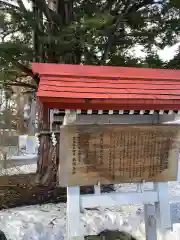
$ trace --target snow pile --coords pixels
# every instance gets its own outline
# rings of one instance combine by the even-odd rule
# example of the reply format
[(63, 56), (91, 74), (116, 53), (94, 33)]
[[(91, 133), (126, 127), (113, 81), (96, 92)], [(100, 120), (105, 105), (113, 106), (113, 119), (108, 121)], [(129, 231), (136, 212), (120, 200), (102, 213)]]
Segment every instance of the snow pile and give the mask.
[[(20, 240), (56, 240), (65, 239), (66, 229), (65, 225), (66, 215), (66, 204), (48, 204), (41, 206), (34, 206), (12, 209), (5, 211), (1, 211), (0, 224), (0, 229), (4, 231), (9, 239)], [(107, 228), (112, 229), (123, 229), (131, 232), (140, 239), (144, 239), (145, 232), (144, 227), (142, 220), (142, 214), (137, 213), (137, 207), (133, 206), (128, 206), (117, 209), (105, 210), (100, 209), (95, 211), (85, 211), (81, 219), (85, 227), (87, 235), (92, 234), (96, 234), (103, 230)]]
[(1, 169), (0, 174), (0, 176), (7, 175), (11, 176), (10, 175), (24, 174), (35, 173), (37, 168), (37, 164), (30, 164), (32, 165), (27, 165), (17, 166), (9, 168), (4, 169), (6, 168)]
[(65, 230), (64, 221), (65, 215), (66, 206), (64, 205), (60, 206), (56, 205), (48, 204), (41, 206), (32, 206), (17, 208), (1, 211), (0, 222), (0, 229), (4, 231), (8, 239), (19, 240), (58, 240), (60, 239), (59, 236), (65, 236), (65, 231), (64, 232), (61, 230)]
[[(66, 204), (47, 204), (40, 206), (31, 206), (19, 208), (12, 209), (1, 211), (0, 220), (0, 229), (4, 231), (7, 236), (8, 240), (61, 240), (66, 239)], [(139, 240), (145, 240), (145, 228), (143, 220), (143, 212), (141, 206), (126, 206), (116, 209), (102, 209), (90, 211), (86, 211), (82, 214), (81, 219), (82, 223), (85, 227), (86, 233), (87, 235), (92, 234), (96, 234), (105, 229), (115, 229), (124, 230), (129, 232), (133, 234)], [(169, 240), (175, 238), (176, 240), (177, 233), (180, 237), (180, 226), (176, 224), (174, 231), (167, 233), (166, 239)]]

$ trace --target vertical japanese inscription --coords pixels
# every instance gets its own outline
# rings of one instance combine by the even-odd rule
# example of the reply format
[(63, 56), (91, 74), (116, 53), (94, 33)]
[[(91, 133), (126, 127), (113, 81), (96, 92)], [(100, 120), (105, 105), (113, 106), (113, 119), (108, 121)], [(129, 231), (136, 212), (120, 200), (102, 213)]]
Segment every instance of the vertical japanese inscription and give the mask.
[(138, 159), (136, 158), (134, 162), (134, 155), (132, 151), (130, 151), (132, 145), (134, 136), (136, 133), (135, 134), (130, 131), (129, 130), (128, 143), (128, 149), (129, 151), (128, 151), (130, 155), (129, 158), (131, 166), (131, 170), (129, 171), (132, 171), (132, 178), (136, 177), (138, 173), (139, 169), (136, 170), (135, 166), (135, 162), (136, 163), (138, 167), (137, 161)]
[(118, 138), (118, 145), (119, 159), (119, 167), (120, 177), (123, 177), (123, 165), (124, 161), (123, 156), (123, 136), (122, 131), (119, 131), (118, 134), (119, 135)]
[(143, 181), (143, 177), (146, 171), (146, 159), (149, 157), (147, 153), (147, 158), (146, 155), (146, 149), (147, 141), (149, 137), (149, 134), (147, 137), (146, 132), (145, 130), (144, 132), (144, 128), (140, 134), (138, 130), (136, 133), (137, 137), (137, 140), (139, 137), (139, 142), (137, 146), (137, 147), (139, 150), (138, 163), (139, 169), (139, 173), (138, 177), (140, 177)]
[[(168, 163), (169, 149), (173, 148), (173, 141), (172, 139), (174, 138), (170, 137), (168, 137), (166, 141), (163, 141), (162, 150), (164, 154), (162, 155), (161, 156), (161, 161), (160, 159), (161, 165), (161, 170), (163, 171), (164, 169), (168, 169)], [(166, 138), (166, 133), (164, 133), (163, 138)], [(172, 136), (173, 132), (171, 135)]]
[(129, 129), (126, 134), (126, 141), (125, 148), (126, 146), (125, 154), (125, 158), (129, 160), (128, 161), (127, 169), (126, 169), (129, 174), (130, 172), (130, 178), (132, 178), (133, 173), (131, 167), (132, 169), (130, 154), (128, 147), (129, 145), (129, 133), (130, 135)]
[(126, 138), (124, 133), (125, 132), (121, 131), (121, 142), (122, 146), (121, 144), (122, 148), (121, 155), (122, 162), (120, 163), (122, 163), (121, 167), (122, 173), (122, 177), (125, 177), (125, 174), (127, 169), (125, 169), (125, 166), (127, 167), (127, 162), (126, 165), (125, 164), (126, 157), (125, 154), (126, 152), (125, 145), (126, 147), (125, 142)]
[(116, 134), (114, 131), (112, 134), (112, 178), (114, 181), (115, 177), (115, 167), (116, 153)]
[(90, 154), (89, 158), (90, 160), (89, 171), (92, 172), (96, 171), (98, 163), (99, 157), (97, 155), (97, 140), (94, 136), (93, 138), (93, 133), (91, 136), (91, 139), (89, 147)]
[(113, 133), (109, 132), (109, 142), (110, 140), (109, 145), (109, 160), (108, 165), (109, 173), (110, 177), (112, 173), (112, 134)]
[(89, 133), (85, 133), (84, 136), (84, 141), (83, 145), (84, 143), (85, 157), (86, 168), (87, 174), (89, 172), (90, 158), (89, 149), (90, 151), (89, 147), (90, 143), (89, 142), (90, 134)]
[(91, 163), (92, 167), (92, 171), (94, 171), (96, 168), (98, 163), (99, 157), (97, 157), (97, 148), (99, 147), (97, 143), (97, 137), (96, 139), (92, 133), (92, 140), (91, 144), (92, 148), (91, 146), (92, 150)]
[(77, 137), (73, 136), (72, 141), (72, 174), (75, 175), (76, 173), (76, 164), (77, 166), (76, 157), (76, 138)]
[(104, 153), (104, 134), (102, 133), (100, 133), (100, 165), (104, 164), (103, 163)]
[(159, 144), (159, 132), (157, 132), (153, 131), (152, 138), (152, 144), (151, 146), (152, 156), (149, 161), (151, 162), (147, 163), (146, 163), (149, 169), (149, 177), (152, 177), (157, 170), (156, 169), (158, 163), (159, 165), (159, 150), (161, 149), (157, 148), (160, 146), (158, 146)]
[[(138, 167), (137, 171), (136, 173), (137, 177), (141, 177), (144, 170), (143, 170), (144, 168), (142, 162), (142, 156), (140, 150), (141, 152), (141, 146), (138, 142), (138, 138), (142, 136), (140, 135), (139, 135), (137, 130), (134, 130), (134, 143), (133, 141), (134, 145), (133, 144), (134, 148), (133, 156), (135, 156), (136, 160), (136, 164)], [(136, 168), (134, 168), (135, 170), (136, 172)]]
[(78, 161), (80, 164), (81, 160), (81, 139), (80, 134), (81, 133), (77, 132), (77, 140), (78, 148), (77, 146), (78, 150)]

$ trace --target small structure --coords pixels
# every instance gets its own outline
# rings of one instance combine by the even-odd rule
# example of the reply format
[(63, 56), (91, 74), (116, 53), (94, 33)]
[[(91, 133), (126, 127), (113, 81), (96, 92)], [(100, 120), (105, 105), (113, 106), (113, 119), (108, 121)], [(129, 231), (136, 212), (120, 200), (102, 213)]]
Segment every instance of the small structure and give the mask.
[[(37, 96), (45, 109), (58, 109), (70, 118), (60, 129), (60, 155), (59, 182), (61, 186), (67, 186), (67, 229), (68, 239), (78, 238), (83, 239), (84, 234), (80, 224), (80, 208), (111, 207), (117, 205), (143, 203), (144, 207), (147, 240), (157, 239), (156, 227), (159, 227), (163, 233), (172, 227), (168, 199), (168, 188), (167, 181), (176, 181), (179, 152), (180, 128), (179, 124), (170, 124), (170, 122), (175, 121), (180, 113), (180, 71), (174, 70), (169, 70), (115, 67), (50, 64), (43, 64), (33, 63), (33, 71), (41, 77)], [(137, 192), (101, 194), (99, 183), (104, 184), (127, 183), (125, 182), (137, 183)], [(81, 185), (94, 185), (95, 191), (93, 195), (80, 196), (80, 189)], [(154, 189), (147, 191), (143, 190), (143, 181), (154, 181)], [(51, 111), (50, 117), (51, 131), (54, 117)]]
[(11, 131), (8, 129), (1, 129), (0, 132), (0, 171), (8, 166), (12, 157), (13, 156), (17, 156), (19, 152), (19, 137), (17, 136), (15, 131)]

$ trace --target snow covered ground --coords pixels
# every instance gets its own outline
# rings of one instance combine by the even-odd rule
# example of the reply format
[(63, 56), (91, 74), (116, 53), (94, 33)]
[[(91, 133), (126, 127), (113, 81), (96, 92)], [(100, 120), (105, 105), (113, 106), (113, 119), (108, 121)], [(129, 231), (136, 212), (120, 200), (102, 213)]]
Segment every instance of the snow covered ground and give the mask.
[(37, 164), (36, 163), (34, 164), (19, 166), (17, 165), (12, 167), (6, 168), (1, 168), (0, 171), (0, 176), (7, 175), (25, 174), (31, 173), (35, 173), (37, 168)]
[[(0, 211), (0, 229), (4, 231), (8, 238), (8, 240), (61, 240), (66, 239), (66, 204), (48, 204), (23, 207), (5, 210)], [(82, 225), (85, 225), (86, 234), (89, 235), (96, 234), (105, 229), (118, 229), (127, 231), (131, 233), (139, 240), (145, 240), (145, 229), (143, 217), (143, 205), (134, 206), (130, 205), (111, 209), (86, 210), (82, 213), (81, 218)], [(169, 202), (180, 202), (180, 172), (178, 172), (178, 182), (169, 182)], [(173, 225), (173, 231), (167, 233), (165, 240), (169, 240), (173, 239), (180, 240), (180, 204), (179, 209), (175, 209), (176, 218), (178, 223)], [(36, 168), (36, 164), (29, 165), (21, 166), (6, 169), (2, 174), (13, 174), (35, 172)], [(135, 190), (136, 186), (133, 184), (127, 184), (123, 185), (117, 186), (117, 191), (121, 190), (122, 191)], [(144, 188), (151, 188), (152, 184), (150, 183), (146, 183)], [(180, 168), (180, 162), (179, 164), (179, 170)]]
[[(0, 211), (0, 229), (5, 232), (9, 240), (61, 240), (66, 239), (66, 204), (48, 204), (16, 208)], [(143, 208), (141, 204), (137, 206), (123, 206), (119, 208), (107, 209), (101, 209), (89, 211), (90, 210), (84, 211), (81, 216), (82, 225), (84, 225), (86, 230), (87, 235), (99, 233), (101, 231), (105, 229), (116, 229), (125, 230), (131, 233), (140, 240), (145, 240), (145, 230), (143, 218)], [(169, 182), (169, 200), (172, 202), (180, 202), (180, 173), (179, 176), (178, 182)], [(168, 232), (166, 238), (167, 240), (174, 239), (180, 239), (180, 223), (174, 225), (174, 228), (172, 232)], [(135, 189), (135, 184), (127, 184), (124, 186), (121, 185), (120, 189), (126, 191), (129, 189)], [(150, 188), (152, 184), (147, 183), (145, 188)], [(180, 210), (177, 215), (180, 217)]]
[[(61, 240), (65, 239), (66, 231), (65, 223), (66, 217), (66, 204), (46, 204), (39, 206), (40, 205), (23, 207), (0, 211), (0, 229), (6, 233), (9, 240)], [(82, 223), (85, 227), (87, 235), (91, 234), (95, 234), (107, 228), (112, 229), (123, 229), (130, 232), (140, 240), (145, 239), (145, 231), (143, 219), (143, 210), (141, 205), (137, 206), (124, 206), (120, 208), (108, 209), (102, 209), (90, 211), (85, 211), (81, 217)], [(180, 184), (176, 186), (170, 184), (169, 188), (170, 190), (170, 194), (176, 192), (176, 199), (172, 200), (180, 200)], [(180, 235), (180, 227), (178, 226), (174, 231), (167, 234), (167, 240), (176, 239), (177, 235)], [(178, 190), (179, 194), (177, 194)]]

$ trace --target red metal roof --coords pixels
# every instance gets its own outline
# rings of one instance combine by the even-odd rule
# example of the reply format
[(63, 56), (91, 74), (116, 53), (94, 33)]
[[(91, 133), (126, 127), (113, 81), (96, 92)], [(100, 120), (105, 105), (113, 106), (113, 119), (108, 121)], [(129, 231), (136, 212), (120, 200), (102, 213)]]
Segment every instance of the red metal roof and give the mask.
[(138, 110), (142, 109), (151, 110), (175, 110), (180, 109), (180, 70), (151, 69), (147, 68), (114, 67), (106, 66), (94, 66), (80, 65), (58, 64), (33, 63), (32, 66), (33, 72), (39, 74), (40, 78), (40, 82), (37, 95), (41, 102), (52, 108), (87, 109), (110, 109), (114, 110), (129, 109)]

